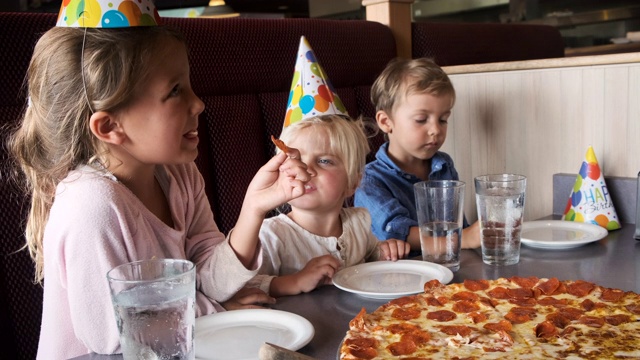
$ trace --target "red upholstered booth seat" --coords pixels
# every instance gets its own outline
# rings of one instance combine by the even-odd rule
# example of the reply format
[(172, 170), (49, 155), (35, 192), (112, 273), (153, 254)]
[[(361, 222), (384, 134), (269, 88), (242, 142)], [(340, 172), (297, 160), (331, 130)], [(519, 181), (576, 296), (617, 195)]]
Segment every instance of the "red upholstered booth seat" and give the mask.
[[(218, 225), (225, 234), (234, 226), (241, 207), (246, 187), (255, 173), (272, 155), (273, 146), (269, 140), (270, 135), (278, 136), (282, 127), (300, 36), (305, 34), (351, 115), (373, 117), (374, 111), (369, 99), (370, 86), (384, 67), (396, 55), (396, 45), (390, 29), (378, 23), (352, 20), (289, 19), (197, 19), (167, 18), (165, 24), (179, 28), (184, 34), (190, 49), (191, 79), (194, 90), (204, 101), (206, 108), (200, 119), (200, 153), (196, 161), (206, 181), (206, 190)], [(1, 359), (34, 359), (36, 354), (41, 314), (42, 287), (33, 284), (33, 264), (24, 248), (24, 221), (28, 207), (27, 197), (9, 180), (13, 171), (7, 158), (6, 137), (8, 126), (16, 124), (27, 102), (23, 82), (33, 47), (39, 36), (56, 23), (56, 14), (24, 13), (0, 13), (0, 138), (2, 142), (0, 149), (0, 332), (5, 335), (0, 338)], [(505, 44), (529, 43), (537, 48), (544, 48), (549, 44), (528, 38), (526, 30), (517, 36), (512, 27), (508, 35), (490, 27), (469, 28), (464, 25), (413, 24), (414, 56), (432, 56), (442, 65), (520, 59), (524, 56), (561, 56), (554, 41), (553, 52), (524, 53), (525, 47), (520, 45), (517, 58)], [(371, 140), (374, 154), (383, 139), (379, 135)]]

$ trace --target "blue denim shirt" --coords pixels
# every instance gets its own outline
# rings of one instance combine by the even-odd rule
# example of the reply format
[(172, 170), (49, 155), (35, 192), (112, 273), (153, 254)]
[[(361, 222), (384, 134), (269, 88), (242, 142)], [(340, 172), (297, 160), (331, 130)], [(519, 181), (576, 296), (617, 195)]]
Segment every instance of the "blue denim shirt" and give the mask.
[[(388, 156), (388, 141), (381, 146), (376, 154), (376, 159), (366, 165), (363, 178), (354, 196), (354, 206), (364, 207), (368, 209), (371, 215), (372, 223), (372, 231), (378, 239), (383, 240), (392, 238), (406, 240), (411, 227), (418, 226), (413, 185), (422, 180), (414, 175), (403, 172)], [(429, 180), (459, 180), (459, 176), (454, 166), (452, 158), (444, 152), (438, 152), (431, 158), (431, 171), (429, 175)]]

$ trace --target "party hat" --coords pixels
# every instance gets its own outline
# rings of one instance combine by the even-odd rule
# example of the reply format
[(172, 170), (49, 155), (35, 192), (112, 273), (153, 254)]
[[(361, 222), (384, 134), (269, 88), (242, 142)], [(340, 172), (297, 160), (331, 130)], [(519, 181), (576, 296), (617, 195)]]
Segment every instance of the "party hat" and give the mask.
[(285, 118), (284, 127), (300, 121), (304, 119), (327, 114), (346, 115), (348, 114), (342, 102), (334, 89), (320, 64), (317, 60), (315, 54), (306, 38), (302, 36), (300, 42), (296, 62), (294, 75), (288, 101), (287, 111)]
[(160, 18), (156, 8), (152, 0), (63, 0), (56, 25), (62, 27), (103, 28), (121, 28), (143, 26), (155, 26), (160, 24)]
[(562, 219), (568, 221), (591, 223), (602, 226), (608, 230), (615, 230), (621, 227), (619, 219), (617, 215), (603, 175), (601, 171), (593, 149), (590, 145), (587, 151), (586, 155), (581, 167), (564, 212)]

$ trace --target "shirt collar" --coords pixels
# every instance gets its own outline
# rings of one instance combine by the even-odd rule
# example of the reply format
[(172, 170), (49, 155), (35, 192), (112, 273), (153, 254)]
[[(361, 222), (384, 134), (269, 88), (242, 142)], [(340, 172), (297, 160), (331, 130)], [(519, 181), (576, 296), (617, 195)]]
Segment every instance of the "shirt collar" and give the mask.
[[(376, 154), (376, 158), (381, 164), (385, 165), (388, 169), (397, 172), (401, 177), (406, 178), (414, 177), (417, 179), (414, 174), (409, 174), (401, 170), (390, 158), (388, 154), (388, 150), (389, 142), (385, 142), (378, 150)], [(435, 172), (441, 171), (445, 167), (449, 166), (447, 158), (443, 154), (443, 153), (439, 151), (435, 153), (431, 160), (431, 166), (430, 175)]]

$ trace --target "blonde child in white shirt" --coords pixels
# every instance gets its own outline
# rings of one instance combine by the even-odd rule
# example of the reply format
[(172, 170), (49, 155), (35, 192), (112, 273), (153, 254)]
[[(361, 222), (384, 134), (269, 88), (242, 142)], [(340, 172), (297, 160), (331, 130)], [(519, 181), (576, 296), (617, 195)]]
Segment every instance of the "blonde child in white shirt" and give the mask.
[(286, 127), (280, 137), (290, 147), (298, 149), (312, 179), (305, 186), (305, 195), (290, 201), (291, 211), (263, 221), (260, 234), (263, 251), (262, 265), (257, 276), (249, 283), (276, 297), (310, 291), (321, 285), (331, 283), (331, 278), (337, 270), (367, 261), (384, 260), (395, 261), (408, 255), (410, 246), (406, 242), (394, 239), (379, 241), (371, 231), (371, 217), (365, 208), (344, 207), (345, 201), (353, 195), (362, 175), (369, 147), (362, 122), (338, 115), (323, 115), (301, 121)]

